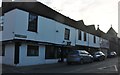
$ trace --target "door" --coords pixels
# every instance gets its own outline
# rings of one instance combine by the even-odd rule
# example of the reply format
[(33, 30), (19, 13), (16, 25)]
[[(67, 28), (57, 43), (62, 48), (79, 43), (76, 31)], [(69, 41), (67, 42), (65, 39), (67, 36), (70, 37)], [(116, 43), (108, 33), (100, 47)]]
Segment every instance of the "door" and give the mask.
[(14, 64), (19, 64), (19, 51), (20, 43), (16, 42), (15, 44), (15, 48), (14, 57)]

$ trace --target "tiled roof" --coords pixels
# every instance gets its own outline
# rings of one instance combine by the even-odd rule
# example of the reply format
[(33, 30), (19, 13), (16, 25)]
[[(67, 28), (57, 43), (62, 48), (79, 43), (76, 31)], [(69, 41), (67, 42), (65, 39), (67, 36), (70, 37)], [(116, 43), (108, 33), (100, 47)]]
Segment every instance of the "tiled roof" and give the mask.
[(2, 8), (2, 14), (3, 14), (9, 11), (18, 8), (16, 9), (21, 9), (21, 10), (33, 13), (47, 18), (54, 20), (67, 25), (81, 30), (95, 35), (100, 36), (101, 34), (105, 34), (101, 31), (97, 30), (99, 33), (100, 34), (96, 33), (95, 27), (96, 26), (92, 25), (87, 26), (85, 25), (83, 20), (76, 21), (68, 17), (67, 17), (56, 11), (43, 4), (39, 2), (3, 2), (2, 5), (3, 10)]

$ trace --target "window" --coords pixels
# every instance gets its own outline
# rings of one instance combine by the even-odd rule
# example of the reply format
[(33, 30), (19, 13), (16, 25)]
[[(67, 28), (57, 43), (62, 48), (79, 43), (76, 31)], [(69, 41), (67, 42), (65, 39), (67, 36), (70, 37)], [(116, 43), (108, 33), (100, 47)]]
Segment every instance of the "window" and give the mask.
[(78, 32), (78, 40), (81, 40), (81, 35), (82, 37), (80, 29)]
[(29, 20), (28, 31), (37, 32), (37, 24), (38, 16), (33, 14), (29, 14)]
[(39, 56), (39, 46), (28, 45), (27, 48), (27, 56)]
[(0, 21), (1, 19), (0, 24), (0, 31), (3, 31), (3, 26), (4, 22), (3, 21), (3, 17), (0, 17)]
[(2, 45), (2, 56), (5, 56), (5, 45)]
[(59, 47), (56, 47), (47, 45), (45, 49), (46, 49), (45, 52), (45, 59), (56, 59), (60, 57), (60, 51)]
[(0, 26), (0, 31), (3, 31), (3, 26)]
[(65, 33), (64, 38), (65, 40), (69, 40), (70, 34), (70, 29), (65, 28)]
[(87, 36), (85, 31), (84, 34), (84, 40), (85, 42), (87, 37), (85, 36)]
[(94, 35), (94, 43), (96, 43), (96, 37)]

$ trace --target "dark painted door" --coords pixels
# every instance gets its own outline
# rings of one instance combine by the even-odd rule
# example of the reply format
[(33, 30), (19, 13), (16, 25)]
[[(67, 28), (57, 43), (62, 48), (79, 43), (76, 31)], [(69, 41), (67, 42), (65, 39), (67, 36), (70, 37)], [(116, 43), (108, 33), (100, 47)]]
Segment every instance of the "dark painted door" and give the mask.
[(14, 57), (14, 64), (19, 64), (19, 51), (20, 43), (16, 42), (15, 44), (15, 48)]

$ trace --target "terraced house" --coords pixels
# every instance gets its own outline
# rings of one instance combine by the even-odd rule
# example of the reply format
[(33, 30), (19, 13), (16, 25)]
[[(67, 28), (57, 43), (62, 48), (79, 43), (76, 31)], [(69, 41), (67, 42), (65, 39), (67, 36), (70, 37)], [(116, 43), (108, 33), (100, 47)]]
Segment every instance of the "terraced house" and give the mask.
[(97, 31), (94, 25), (85, 25), (83, 21), (83, 20), (76, 21), (59, 13), (43, 4), (39, 2), (30, 2), (32, 3), (24, 2), (17, 2), (19, 3), (13, 2), (3, 2), (2, 5), (1, 25), (1, 27), (0, 35), (2, 35), (1, 42), (2, 40), (2, 52), (3, 58), (2, 56), (3, 64), (6, 64), (16, 66), (22, 66), (39, 64), (56, 63), (57, 63), (60, 56), (63, 55), (64, 59), (70, 50), (79, 49), (83, 49), (88, 51), (92, 53), (93, 52), (99, 50), (101, 50), (106, 53), (109, 49), (109, 41), (102, 37), (97, 34), (96, 32), (99, 31), (99, 26)]

